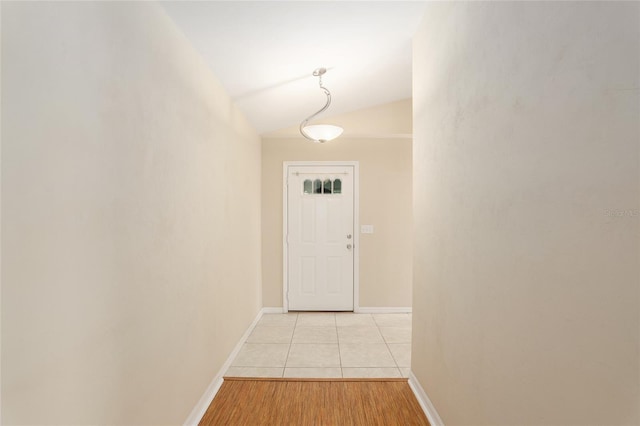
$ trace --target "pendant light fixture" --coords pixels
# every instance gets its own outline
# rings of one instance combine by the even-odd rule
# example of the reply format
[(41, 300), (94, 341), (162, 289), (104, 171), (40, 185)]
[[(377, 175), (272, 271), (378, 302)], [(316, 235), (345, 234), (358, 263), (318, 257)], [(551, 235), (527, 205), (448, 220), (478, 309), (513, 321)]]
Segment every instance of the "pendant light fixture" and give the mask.
[(328, 71), (324, 68), (318, 68), (313, 72), (313, 76), (319, 77), (319, 87), (323, 90), (327, 97), (327, 100), (325, 106), (301, 122), (300, 127), (300, 132), (305, 138), (314, 142), (315, 143), (324, 143), (338, 137), (342, 134), (343, 130), (341, 127), (323, 124), (313, 125), (308, 125), (308, 122), (315, 117), (326, 110), (331, 105), (331, 93), (322, 84), (322, 75)]

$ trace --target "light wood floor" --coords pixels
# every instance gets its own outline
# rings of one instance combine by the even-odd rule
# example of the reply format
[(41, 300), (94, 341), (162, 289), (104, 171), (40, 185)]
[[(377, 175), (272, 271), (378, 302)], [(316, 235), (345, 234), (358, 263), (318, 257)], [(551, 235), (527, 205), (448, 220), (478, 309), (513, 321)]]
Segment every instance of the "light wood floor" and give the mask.
[(225, 378), (222, 386), (201, 421), (199, 425), (303, 425), (430, 425), (408, 384), (407, 379), (269, 379)]

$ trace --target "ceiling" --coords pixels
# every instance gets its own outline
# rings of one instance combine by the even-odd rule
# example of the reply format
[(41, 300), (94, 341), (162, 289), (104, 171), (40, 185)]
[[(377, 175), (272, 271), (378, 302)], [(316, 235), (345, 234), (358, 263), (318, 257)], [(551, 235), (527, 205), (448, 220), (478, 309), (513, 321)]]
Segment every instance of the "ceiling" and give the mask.
[[(206, 2), (172, 1), (160, 3), (172, 19), (203, 57), (227, 91), (258, 132), (263, 133), (296, 125), (323, 106), (326, 98), (318, 86), (318, 78), (311, 75), (318, 66), (328, 68), (322, 82), (332, 92), (332, 105), (324, 115), (329, 116), (411, 97), (411, 41), (424, 13), (425, 1), (210, 1)], [(321, 116), (313, 122), (321, 122)]]

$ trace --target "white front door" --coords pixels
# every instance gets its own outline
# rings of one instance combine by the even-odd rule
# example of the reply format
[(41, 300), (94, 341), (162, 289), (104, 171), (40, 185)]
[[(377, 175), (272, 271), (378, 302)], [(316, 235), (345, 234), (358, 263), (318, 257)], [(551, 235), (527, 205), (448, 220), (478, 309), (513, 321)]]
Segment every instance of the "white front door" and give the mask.
[(340, 166), (287, 166), (287, 220), (286, 233), (287, 250), (288, 310), (333, 311), (353, 311), (354, 304), (354, 165)]

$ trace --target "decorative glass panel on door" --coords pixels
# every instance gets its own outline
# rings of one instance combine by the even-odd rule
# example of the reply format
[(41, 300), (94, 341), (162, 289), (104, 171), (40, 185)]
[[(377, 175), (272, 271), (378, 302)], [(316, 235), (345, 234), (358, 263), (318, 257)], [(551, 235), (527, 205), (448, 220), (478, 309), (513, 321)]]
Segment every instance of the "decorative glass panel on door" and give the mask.
[(332, 185), (331, 180), (327, 179), (324, 182), (323, 194), (331, 194), (332, 190), (331, 187)]
[(313, 193), (312, 188), (312, 181), (308, 179), (307, 178), (304, 182), (303, 187), (304, 188), (303, 190), (305, 194), (311, 194)]
[(342, 183), (340, 179), (335, 179), (333, 183), (333, 193), (336, 194), (341, 194), (342, 190)]
[(314, 182), (314, 187), (313, 192), (316, 194), (321, 194), (322, 192), (322, 182), (320, 179), (316, 179)]

